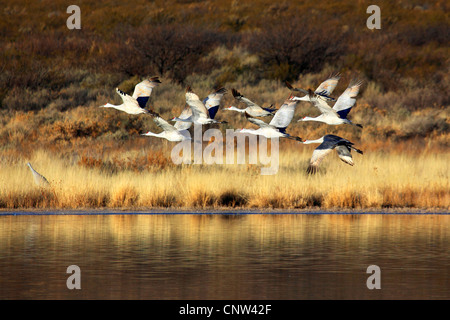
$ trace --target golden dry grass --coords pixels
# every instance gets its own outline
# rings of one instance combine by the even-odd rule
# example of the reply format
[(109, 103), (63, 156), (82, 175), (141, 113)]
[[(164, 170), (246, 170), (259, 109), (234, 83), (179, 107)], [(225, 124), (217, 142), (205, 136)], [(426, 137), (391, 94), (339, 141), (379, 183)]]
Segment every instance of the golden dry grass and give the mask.
[[(358, 209), (409, 208), (444, 210), (450, 209), (449, 166), (449, 153), (408, 155), (400, 154), (386, 154), (379, 151), (361, 155), (354, 155), (355, 165), (351, 167), (341, 162), (334, 152), (324, 160), (317, 175), (309, 176), (304, 173), (314, 146), (299, 145), (280, 154), (280, 167), (277, 174), (266, 176), (260, 174), (260, 165), (174, 165), (160, 170), (123, 170), (113, 173), (95, 167), (89, 168), (69, 159), (63, 159), (45, 151), (36, 151), (30, 158), (17, 161), (6, 161), (4, 157), (0, 164), (0, 209), (50, 208), (55, 209), (113, 208), (142, 210), (158, 208), (189, 209), (251, 208), (262, 209), (325, 209), (329, 210)], [(45, 176), (51, 183), (51, 189), (41, 189), (34, 185), (30, 171), (25, 165), (27, 161), (31, 162), (36, 170)]]

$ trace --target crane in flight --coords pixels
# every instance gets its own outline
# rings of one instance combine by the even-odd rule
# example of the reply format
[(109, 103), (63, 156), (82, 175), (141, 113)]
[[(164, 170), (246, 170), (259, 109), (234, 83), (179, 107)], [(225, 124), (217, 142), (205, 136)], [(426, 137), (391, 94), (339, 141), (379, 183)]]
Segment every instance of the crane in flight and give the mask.
[(219, 88), (215, 88), (213, 92), (212, 92), (202, 101), (206, 108), (207, 108), (209, 115), (211, 119), (214, 119), (218, 111), (220, 106), (221, 100), (226, 92), (227, 92), (226, 88), (220, 87)]
[[(204, 124), (221, 123), (228, 123), (225, 121), (218, 121), (212, 118), (211, 117), (205, 104), (199, 99), (198, 95), (193, 92), (191, 87), (189, 85), (186, 89), (186, 102), (191, 109), (192, 114), (186, 118), (175, 117), (170, 120), (172, 121), (189, 122), (202, 125)], [(225, 93), (225, 88), (218, 89), (224, 93)]]
[(106, 108), (112, 108), (131, 114), (138, 115), (136, 114), (149, 113), (145, 108), (154, 87), (158, 86), (161, 82), (158, 77), (152, 77), (141, 82), (136, 85), (132, 97), (116, 87), (116, 92), (121, 96), (123, 104), (119, 105), (115, 105), (108, 103), (99, 107)]
[(233, 87), (232, 92), (233, 96), (237, 101), (245, 103), (247, 107), (243, 109), (238, 108), (234, 106), (230, 106), (223, 109), (228, 110), (235, 111), (248, 114), (252, 117), (258, 117), (273, 116), (275, 111), (278, 109), (268, 108), (263, 108), (244, 96), (239, 92), (235, 89)]
[(299, 102), (298, 100), (293, 100), (293, 96), (291, 96), (287, 99), (286, 99), (279, 109), (275, 112), (274, 116), (269, 123), (270, 125), (275, 127), (282, 132), (286, 132), (285, 131), (287, 127), (291, 122), (293, 118), (295, 111), (295, 109)]
[(358, 81), (352, 80), (346, 90), (341, 94), (332, 108), (328, 104), (321, 96), (316, 94), (310, 90), (309, 93), (309, 97), (310, 101), (314, 106), (318, 108), (321, 113), (318, 117), (304, 117), (297, 121), (314, 121), (323, 122), (332, 125), (348, 124), (363, 128), (361, 124), (354, 123), (347, 118), (348, 114), (356, 102), (355, 98), (359, 92), (362, 81)]
[[(340, 78), (340, 73), (333, 73), (324, 81), (317, 88), (314, 92), (315, 94), (320, 96), (329, 101), (335, 101), (336, 99), (331, 97), (330, 95), (336, 87)], [(286, 86), (290, 89), (292, 93), (295, 97), (293, 98), (294, 100), (305, 101), (310, 102), (309, 94), (309, 90), (298, 88), (293, 87), (288, 81), (285, 81)], [(296, 92), (300, 92), (305, 94), (301, 97), (296, 96)]]
[(258, 129), (242, 129), (238, 131), (241, 133), (246, 133), (263, 136), (267, 138), (286, 138), (298, 141), (304, 141), (300, 137), (292, 136), (286, 132), (286, 127), (278, 127), (271, 122), (269, 124), (259, 119), (253, 118), (249, 113), (244, 113), (248, 121), (258, 126)]
[(164, 130), (159, 133), (154, 133), (149, 131), (141, 135), (148, 136), (152, 136), (166, 139), (169, 141), (180, 141), (191, 140), (190, 133), (186, 130), (179, 130), (162, 118), (159, 114), (155, 112), (150, 110), (148, 113), (152, 116), (154, 121), (158, 127)]
[(342, 161), (352, 166), (354, 165), (353, 159), (351, 153), (351, 149), (361, 154), (364, 152), (354, 147), (352, 142), (336, 135), (329, 134), (315, 140), (304, 140), (302, 144), (308, 144), (319, 143), (320, 145), (314, 150), (311, 158), (306, 172), (309, 174), (315, 174), (318, 170), (318, 168), (323, 159), (334, 149), (336, 150), (339, 157)]
[[(221, 100), (226, 92), (225, 88), (220, 87), (216, 89), (207, 96), (203, 101), (203, 103), (207, 109), (209, 114), (210, 118), (213, 119), (217, 113), (220, 106)], [(186, 104), (185, 108), (177, 118), (182, 120), (176, 121), (174, 127), (179, 130), (188, 130), (191, 126), (193, 122), (182, 121), (188, 119), (192, 116), (192, 110), (190, 106)], [(171, 120), (176, 119), (175, 117)]]

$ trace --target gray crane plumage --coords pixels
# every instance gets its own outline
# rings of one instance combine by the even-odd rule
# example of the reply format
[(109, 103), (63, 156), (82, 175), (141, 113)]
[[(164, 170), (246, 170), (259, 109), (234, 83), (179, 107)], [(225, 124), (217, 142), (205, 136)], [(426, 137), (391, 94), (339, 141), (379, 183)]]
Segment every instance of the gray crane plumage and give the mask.
[(32, 173), (34, 180), (35, 184), (40, 187), (46, 187), (50, 185), (50, 184), (46, 178), (35, 170), (31, 165), (29, 161), (27, 164), (27, 165), (30, 169)]
[(314, 174), (318, 171), (318, 167), (321, 162), (325, 156), (329, 154), (333, 149), (336, 149), (338, 155), (341, 160), (346, 163), (353, 166), (353, 161), (351, 153), (351, 149), (361, 154), (364, 152), (358, 149), (353, 146), (354, 144), (348, 140), (338, 136), (330, 134), (328, 134), (319, 139), (315, 140), (307, 140), (303, 141), (304, 144), (317, 143), (321, 143), (314, 151), (311, 158), (307, 171), (308, 174)]

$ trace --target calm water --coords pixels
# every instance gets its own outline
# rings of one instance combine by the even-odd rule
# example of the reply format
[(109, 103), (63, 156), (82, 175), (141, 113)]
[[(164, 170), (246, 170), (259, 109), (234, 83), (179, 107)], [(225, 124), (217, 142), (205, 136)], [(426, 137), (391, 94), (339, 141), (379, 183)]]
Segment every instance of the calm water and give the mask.
[[(450, 215), (323, 214), (231, 215), (132, 215), (37, 215), (0, 216), (0, 299), (323, 299), (450, 299)], [(81, 290), (69, 290), (66, 286), (67, 275), (66, 270), (69, 265), (78, 265), (81, 270)], [(381, 290), (369, 290), (366, 285), (368, 265), (378, 265), (381, 270)]]

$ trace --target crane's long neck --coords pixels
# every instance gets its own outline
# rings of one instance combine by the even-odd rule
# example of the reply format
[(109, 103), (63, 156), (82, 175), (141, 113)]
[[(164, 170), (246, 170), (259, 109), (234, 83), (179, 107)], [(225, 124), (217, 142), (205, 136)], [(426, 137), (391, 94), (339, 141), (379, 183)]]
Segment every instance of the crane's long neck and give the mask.
[(160, 133), (155, 133), (148, 131), (150, 132), (148, 132), (142, 135), (149, 136), (159, 137), (161, 138), (165, 136), (165, 131), (164, 131)]
[(189, 117), (185, 119), (183, 119), (176, 117), (173, 118), (172, 121), (188, 122), (193, 122), (192, 116), (190, 117)]
[(306, 95), (302, 97), (294, 96), (292, 99), (292, 100), (297, 101), (305, 101), (309, 102), (310, 100), (309, 95)]
[(251, 129), (242, 129), (238, 132), (242, 133), (253, 134), (258, 135), (258, 134), (260, 131), (260, 129), (255, 129), (257, 130)]
[(32, 167), (30, 163), (28, 161), (27, 165), (33, 173), (34, 172), (36, 171), (32, 168)]
[(245, 109), (240, 109), (234, 106), (229, 106), (231, 107), (227, 108), (227, 110), (231, 110), (243, 113), (245, 112)]
[(322, 115), (321, 115), (317, 117), (309, 117), (307, 116), (301, 119), (301, 121), (313, 121), (322, 122)]
[(107, 103), (104, 105), (100, 107), (108, 108), (112, 108), (122, 111), (124, 111), (124, 104), (119, 105), (115, 105), (108, 103)]
[(315, 140), (304, 140), (303, 143), (304, 144), (322, 143), (324, 139), (323, 137)]

